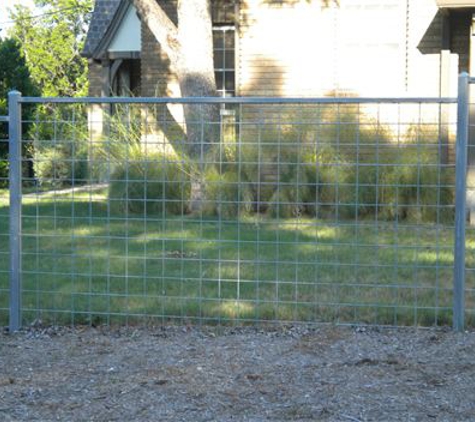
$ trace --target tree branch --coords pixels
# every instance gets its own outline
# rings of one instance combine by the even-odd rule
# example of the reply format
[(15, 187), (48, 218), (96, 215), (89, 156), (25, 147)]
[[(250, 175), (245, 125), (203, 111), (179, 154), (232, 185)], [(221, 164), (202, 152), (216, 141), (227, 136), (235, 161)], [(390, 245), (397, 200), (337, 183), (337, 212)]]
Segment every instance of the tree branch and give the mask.
[(132, 0), (133, 3), (142, 22), (146, 24), (157, 40), (162, 48), (169, 58), (171, 63), (176, 63), (179, 56), (179, 48), (180, 44), (178, 38), (178, 30), (175, 24), (170, 19), (164, 11), (158, 4), (156, 0)]

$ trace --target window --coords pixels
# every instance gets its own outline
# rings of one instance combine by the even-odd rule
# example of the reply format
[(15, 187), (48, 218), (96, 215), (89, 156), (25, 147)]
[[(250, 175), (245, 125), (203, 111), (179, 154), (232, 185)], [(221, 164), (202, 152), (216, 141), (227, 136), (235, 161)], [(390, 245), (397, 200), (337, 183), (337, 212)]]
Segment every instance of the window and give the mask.
[(234, 25), (215, 25), (213, 28), (213, 42), (214, 64), (216, 82), (218, 94), (223, 97), (230, 97), (235, 95), (235, 29)]

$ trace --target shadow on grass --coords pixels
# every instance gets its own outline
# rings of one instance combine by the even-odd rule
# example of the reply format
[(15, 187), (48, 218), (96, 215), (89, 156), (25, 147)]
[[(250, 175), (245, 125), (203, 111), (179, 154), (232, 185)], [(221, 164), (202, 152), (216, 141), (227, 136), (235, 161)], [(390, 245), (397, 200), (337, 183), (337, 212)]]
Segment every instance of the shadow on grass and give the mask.
[[(23, 208), (23, 318), (27, 323), (39, 317), (44, 321), (60, 323), (91, 323), (148, 318), (164, 321), (196, 319), (205, 322), (302, 321), (415, 325), (447, 324), (450, 320), (452, 299), (452, 235), (450, 227), (386, 223), (371, 221), (332, 221), (312, 219), (272, 219), (260, 216), (231, 220), (204, 218), (194, 215), (149, 217), (111, 213), (106, 201), (64, 198), (46, 198), (38, 201), (25, 201)], [(2, 242), (0, 253), (0, 291), (8, 292), (8, 252), (6, 242)], [(0, 232), (8, 233), (8, 220), (0, 219)], [(7, 298), (2, 294), (0, 309), (7, 310)], [(6, 206), (0, 208), (0, 214), (8, 215)]]

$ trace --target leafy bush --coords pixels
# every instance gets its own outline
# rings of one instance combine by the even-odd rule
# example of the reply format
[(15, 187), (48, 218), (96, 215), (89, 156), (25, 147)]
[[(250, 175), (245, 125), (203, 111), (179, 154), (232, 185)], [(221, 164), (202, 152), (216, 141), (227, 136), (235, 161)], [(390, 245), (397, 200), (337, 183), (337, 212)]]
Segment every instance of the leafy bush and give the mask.
[(50, 187), (57, 187), (81, 184), (88, 182), (88, 173), (89, 163), (88, 150), (87, 119), (84, 106), (76, 105), (58, 105), (57, 107), (41, 106), (37, 109), (34, 123), (30, 131), (33, 138), (33, 167), (35, 176), (41, 186)]
[(63, 145), (55, 147), (48, 147), (40, 146), (35, 149), (34, 160), (33, 165), (35, 176), (41, 186), (50, 187), (56, 187), (69, 186), (75, 184), (85, 183), (87, 179), (87, 154), (83, 151), (73, 154), (71, 145)]

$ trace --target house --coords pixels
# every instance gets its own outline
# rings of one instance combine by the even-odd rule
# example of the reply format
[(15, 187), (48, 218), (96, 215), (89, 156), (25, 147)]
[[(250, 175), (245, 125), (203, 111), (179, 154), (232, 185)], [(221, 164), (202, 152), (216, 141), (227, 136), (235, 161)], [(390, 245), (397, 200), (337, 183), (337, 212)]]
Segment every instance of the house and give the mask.
[[(351, 93), (362, 96), (447, 96), (456, 94), (456, 74), (475, 66), (475, 60), (470, 60), (475, 27), (471, 17), (475, 10), (475, 1), (459, 0), (213, 0), (212, 5), (215, 67), (219, 94), (225, 96), (274, 96), (295, 97), (320, 96), (330, 93)], [(83, 55), (89, 59), (90, 96), (124, 95), (129, 93), (140, 96), (180, 96), (179, 90), (167, 58), (146, 25), (142, 25), (130, 0), (96, 0), (95, 7)], [(176, 22), (176, 0), (157, 0), (172, 20)]]
[[(454, 97), (457, 92), (457, 75), (464, 70), (475, 75), (475, 0), (212, 0), (215, 75), (219, 94), (223, 96), (317, 97), (328, 95), (354, 95), (366, 97)], [(180, 97), (180, 90), (167, 58), (147, 26), (141, 22), (130, 0), (97, 0), (83, 54), (89, 59), (90, 96), (131, 95), (146, 97)], [(449, 112), (433, 110), (440, 118), (441, 163), (449, 160)], [(475, 148), (469, 148), (469, 195), (470, 208), (475, 210), (475, 154)], [(176, 0), (157, 0), (173, 22), (177, 21)], [(96, 132), (101, 133), (99, 113), (90, 120), (98, 123)], [(470, 131), (470, 144), (475, 147), (475, 130)]]

